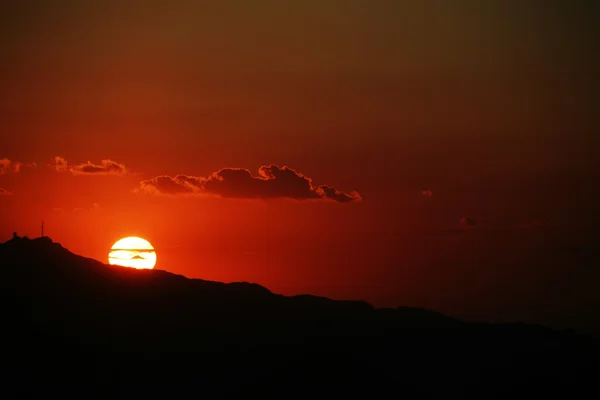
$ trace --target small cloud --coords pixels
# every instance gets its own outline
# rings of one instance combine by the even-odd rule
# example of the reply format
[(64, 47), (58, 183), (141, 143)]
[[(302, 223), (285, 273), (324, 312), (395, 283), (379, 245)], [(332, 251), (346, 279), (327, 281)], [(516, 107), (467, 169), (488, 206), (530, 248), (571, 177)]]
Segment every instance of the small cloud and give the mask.
[(11, 162), (11, 161), (6, 158), (2, 158), (4, 159), (0, 159), (0, 174), (4, 174), (8, 172), (10, 170)]
[(70, 165), (63, 157), (57, 156), (54, 159), (54, 167), (57, 172), (63, 172), (68, 171), (75, 175), (124, 175), (129, 173), (124, 165), (108, 159), (102, 160), (100, 164), (94, 164), (88, 161), (87, 163), (72, 165)]
[(57, 172), (60, 172), (67, 171), (67, 163), (65, 159), (59, 156), (55, 156), (54, 158), (55, 164), (54, 166)]
[(37, 167), (37, 165), (34, 161), (34, 163), (28, 163), (17, 162), (13, 163), (13, 168), (14, 172), (20, 172), (22, 168), (26, 167), (27, 168), (33, 168)]
[(96, 202), (94, 202), (90, 210), (92, 212), (96, 212), (100, 210), (101, 208), (100, 204)]
[(344, 202), (358, 201), (362, 200), (361, 196), (357, 191), (353, 191), (348, 194), (342, 192), (330, 186), (325, 185), (321, 185), (316, 189), (316, 193), (320, 195), (323, 199), (327, 199), (332, 200), (338, 202)]
[(460, 218), (459, 222), (460, 226), (468, 228), (474, 227), (478, 225), (477, 221), (473, 218), (468, 216), (464, 216)]
[(357, 201), (362, 199), (359, 193), (355, 191), (345, 193), (328, 185), (313, 186), (311, 179), (289, 167), (273, 165), (265, 165), (258, 168), (258, 175), (254, 176), (248, 169), (240, 168), (225, 168), (213, 173), (206, 177), (199, 177), (183, 175), (178, 175), (174, 177), (162, 176), (140, 182), (136, 192), (158, 195), (170, 195), (174, 196), (196, 194), (213, 195), (225, 198), (250, 199), (263, 199), (284, 198), (300, 200), (325, 200), (343, 203)]
[(421, 192), (423, 197), (429, 198), (433, 196), (433, 191), (430, 189), (422, 189), (422, 191)]
[(2, 158), (4, 159), (0, 159), (0, 175), (5, 174), (9, 172), (13, 172), (17, 173), (21, 171), (23, 167), (33, 168), (37, 166), (36, 163), (32, 163), (14, 162), (6, 158)]
[(13, 193), (5, 189), (1, 188), (0, 189), (0, 196), (12, 196), (13, 194)]

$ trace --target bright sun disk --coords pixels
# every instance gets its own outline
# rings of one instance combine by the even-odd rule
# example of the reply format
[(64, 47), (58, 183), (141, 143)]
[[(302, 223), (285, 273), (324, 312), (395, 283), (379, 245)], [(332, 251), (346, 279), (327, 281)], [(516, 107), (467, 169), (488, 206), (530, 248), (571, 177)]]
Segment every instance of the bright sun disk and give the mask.
[(126, 237), (118, 241), (113, 245), (109, 254), (109, 263), (112, 265), (116, 265), (141, 269), (153, 269), (156, 263), (156, 253), (153, 246), (145, 239), (137, 237)]

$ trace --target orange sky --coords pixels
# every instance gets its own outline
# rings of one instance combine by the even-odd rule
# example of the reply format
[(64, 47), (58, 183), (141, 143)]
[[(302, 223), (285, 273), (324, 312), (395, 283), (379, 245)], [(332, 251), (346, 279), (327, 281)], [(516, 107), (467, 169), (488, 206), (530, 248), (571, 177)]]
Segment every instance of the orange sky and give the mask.
[[(105, 261), (111, 245), (122, 236), (137, 235), (149, 239), (158, 251), (157, 267), (188, 276), (227, 281), (249, 280), (285, 294), (305, 292), (340, 298), (359, 298), (384, 306), (417, 305), (472, 318), (520, 319), (567, 324), (572, 310), (600, 302), (589, 282), (599, 275), (585, 266), (598, 257), (591, 251), (598, 243), (599, 126), (595, 98), (598, 92), (598, 5), (592, 1), (406, 1), (305, 1), (292, 4), (273, 0), (252, 2), (135, 1), (43, 1), (33, 5), (9, 4), (0, 9), (0, 48), (4, 55), (0, 75), (0, 211), (0, 238), (9, 238), (13, 231), (36, 237), (44, 218), (47, 234), (75, 252)], [(260, 166), (271, 164), (295, 171), (265, 171), (268, 180), (257, 181)], [(541, 220), (549, 228), (543, 231), (533, 220)], [(597, 324), (583, 317), (579, 324)], [(460, 224), (468, 215), (473, 224)]]

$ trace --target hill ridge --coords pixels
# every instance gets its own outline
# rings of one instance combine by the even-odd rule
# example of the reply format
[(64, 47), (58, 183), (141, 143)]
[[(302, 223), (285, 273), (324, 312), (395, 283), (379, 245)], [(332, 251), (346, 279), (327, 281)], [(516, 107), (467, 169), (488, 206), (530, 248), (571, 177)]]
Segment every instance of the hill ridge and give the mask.
[[(283, 392), (294, 395), (381, 396), (402, 386), (402, 394), (420, 397), (453, 394), (478, 397), (484, 394), (572, 395), (576, 391), (593, 388), (600, 360), (597, 339), (571, 331), (560, 331), (535, 325), (475, 323), (462, 321), (430, 310), (409, 307), (375, 308), (367, 302), (336, 300), (310, 295), (282, 296), (254, 283), (239, 282), (226, 283), (193, 279), (161, 270), (139, 270), (109, 265), (75, 254), (49, 238), (12, 239), (0, 245), (0, 314), (4, 318), (0, 338), (5, 361), (0, 368), (0, 382), (10, 388), (28, 388), (30, 394), (48, 393), (48, 388), (31, 384), (44, 378), (76, 390), (75, 397), (83, 390), (127, 396), (188, 396), (198, 392), (199, 384), (203, 394), (225, 398), (255, 395), (280, 398)], [(54, 368), (50, 360), (63, 359), (67, 370)]]

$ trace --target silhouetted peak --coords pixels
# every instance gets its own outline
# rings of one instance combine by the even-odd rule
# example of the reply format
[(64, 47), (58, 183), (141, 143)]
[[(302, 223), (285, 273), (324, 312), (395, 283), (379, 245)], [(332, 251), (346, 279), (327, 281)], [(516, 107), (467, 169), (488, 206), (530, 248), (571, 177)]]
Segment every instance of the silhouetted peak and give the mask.
[(51, 248), (59, 248), (63, 249), (67, 251), (63, 246), (58, 243), (52, 241), (50, 237), (45, 236), (32, 239), (26, 236), (20, 237), (15, 232), (12, 238), (4, 243), (0, 243), (0, 246), (7, 248), (13, 248), (17, 247), (21, 249), (27, 249), (32, 251)]
[(249, 293), (264, 294), (269, 294), (269, 295), (273, 294), (271, 291), (264, 287), (260, 285), (255, 283), (243, 282), (233, 282), (229, 284), (230, 286), (238, 288)]
[(329, 304), (333, 302), (338, 303), (342, 303), (346, 305), (366, 306), (366, 308), (372, 308), (372, 306), (364, 301), (344, 300), (335, 300), (324, 297), (307, 294), (302, 294), (298, 295), (292, 296), (292, 298), (312, 303), (317, 305), (324, 304)]
[(15, 233), (14, 231), (12, 238), (3, 243), (0, 243), (0, 245), (3, 245), (13, 243), (17, 243), (32, 244), (39, 245), (40, 243), (44, 243), (48, 244), (50, 243), (54, 243), (51, 238), (47, 236), (39, 237), (32, 239), (31, 239), (27, 236), (19, 236), (16, 231)]
[(28, 263), (32, 261), (47, 261), (56, 264), (71, 264), (80, 258), (85, 259), (72, 253), (59, 243), (53, 242), (51, 238), (46, 236), (31, 239), (26, 236), (20, 237), (15, 235), (12, 239), (0, 244), (0, 261), (3, 263), (12, 263), (19, 264)]

